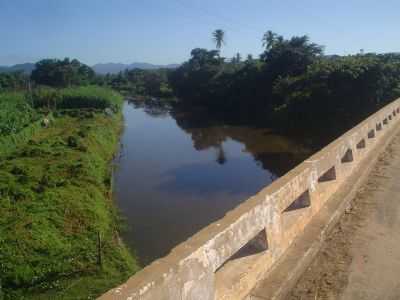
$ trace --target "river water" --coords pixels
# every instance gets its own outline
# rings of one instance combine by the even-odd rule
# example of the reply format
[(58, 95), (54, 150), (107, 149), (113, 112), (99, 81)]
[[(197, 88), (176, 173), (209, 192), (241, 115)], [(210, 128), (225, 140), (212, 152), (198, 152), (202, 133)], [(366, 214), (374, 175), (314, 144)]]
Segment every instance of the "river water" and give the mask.
[(227, 212), (289, 170), (308, 156), (311, 151), (293, 140), (273, 133), (269, 129), (246, 126), (235, 126), (223, 124), (202, 124), (190, 116), (163, 108), (151, 108), (133, 103), (125, 102), (123, 111), (125, 122), (125, 128), (121, 137), (121, 149), (116, 162), (117, 166), (114, 175), (114, 190), (116, 201), (127, 227), (123, 234), (124, 242), (137, 253), (142, 265), (146, 265), (155, 259), (166, 255), (172, 248), (212, 222), (224, 216)]

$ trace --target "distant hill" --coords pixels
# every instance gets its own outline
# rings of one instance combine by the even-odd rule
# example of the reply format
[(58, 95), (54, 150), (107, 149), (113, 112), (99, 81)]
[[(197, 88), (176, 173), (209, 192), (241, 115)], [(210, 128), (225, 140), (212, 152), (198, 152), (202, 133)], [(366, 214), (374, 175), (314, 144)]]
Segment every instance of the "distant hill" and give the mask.
[(35, 64), (31, 63), (26, 63), (22, 64), (18, 64), (11, 66), (0, 66), (0, 73), (9, 72), (14, 72), (21, 71), (26, 74), (30, 74), (33, 70), (35, 68)]
[(125, 70), (126, 69), (143, 69), (147, 70), (151, 69), (168, 68), (172, 69), (180, 66), (177, 64), (161, 65), (157, 65), (146, 63), (134, 63), (130, 64), (114, 63), (100, 63), (93, 66), (92, 67), (95, 72), (99, 74), (105, 74), (109, 73), (113, 74), (118, 73)]
[[(105, 74), (109, 73), (113, 74), (118, 73), (127, 69), (143, 69), (147, 70), (151, 69), (168, 68), (172, 69), (180, 66), (178, 64), (160, 65), (156, 65), (148, 63), (134, 63), (130, 64), (114, 63), (100, 63), (93, 66), (92, 67), (94, 71), (99, 74)], [(21, 71), (25, 73), (25, 74), (29, 74), (33, 71), (35, 67), (35, 63), (26, 63), (22, 64), (18, 64), (11, 66), (0, 66), (0, 73)]]

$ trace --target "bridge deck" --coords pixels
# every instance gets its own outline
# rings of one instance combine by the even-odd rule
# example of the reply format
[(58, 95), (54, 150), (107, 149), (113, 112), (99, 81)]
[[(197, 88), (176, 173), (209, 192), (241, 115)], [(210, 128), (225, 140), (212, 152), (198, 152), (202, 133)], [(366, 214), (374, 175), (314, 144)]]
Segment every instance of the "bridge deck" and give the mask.
[[(252, 292), (250, 299), (287, 299), (291, 300), (338, 299), (346, 300), (371, 299), (400, 299), (400, 133), (398, 132), (386, 150), (380, 154), (376, 164), (355, 191), (350, 209), (347, 205), (345, 214), (333, 228), (324, 230), (320, 237), (321, 243), (315, 242), (315, 232), (319, 230), (323, 224), (324, 213), (311, 224), (305, 234), (311, 236), (289, 249), (287, 258), (291, 257), (292, 261), (287, 260), (280, 268)], [(325, 216), (329, 216), (329, 211), (336, 210), (332, 202), (330, 208), (325, 209)], [(289, 288), (294, 284), (294, 289)], [(308, 264), (312, 258), (312, 264)], [(296, 265), (299, 269), (293, 269)]]

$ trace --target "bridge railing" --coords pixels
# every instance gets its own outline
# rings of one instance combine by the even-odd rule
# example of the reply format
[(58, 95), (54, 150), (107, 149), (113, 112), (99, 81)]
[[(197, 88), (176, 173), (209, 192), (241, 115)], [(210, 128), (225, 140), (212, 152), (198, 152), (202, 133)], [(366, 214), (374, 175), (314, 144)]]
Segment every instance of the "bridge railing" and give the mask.
[(221, 219), (209, 225), (175, 248), (166, 257), (157, 260), (130, 278), (127, 282), (103, 295), (99, 299), (145, 299), (199, 299), (203, 300), (220, 299), (239, 299), (247, 295), (257, 281), (264, 276), (284, 253), (313, 217), (360, 163), (367, 154), (377, 146), (381, 140), (387, 138), (389, 129), (400, 121), (400, 98), (381, 109), (287, 173), (228, 213)]

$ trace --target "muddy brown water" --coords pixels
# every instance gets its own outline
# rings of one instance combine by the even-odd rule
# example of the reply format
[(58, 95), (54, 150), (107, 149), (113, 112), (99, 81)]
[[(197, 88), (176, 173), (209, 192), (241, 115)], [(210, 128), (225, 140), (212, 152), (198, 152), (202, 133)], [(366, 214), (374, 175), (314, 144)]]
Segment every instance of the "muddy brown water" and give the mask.
[(121, 137), (121, 148), (117, 159), (114, 175), (114, 194), (117, 205), (126, 224), (126, 229), (122, 235), (127, 245), (136, 252), (143, 266), (167, 254), (172, 248), (212, 222), (222, 217), (230, 210), (286, 172), (310, 155), (311, 150), (289, 138), (272, 133), (268, 128), (257, 128), (249, 126), (230, 126), (223, 124), (199, 124), (181, 114), (174, 114), (167, 108), (153, 108), (126, 102), (123, 110), (125, 122), (125, 128)]

